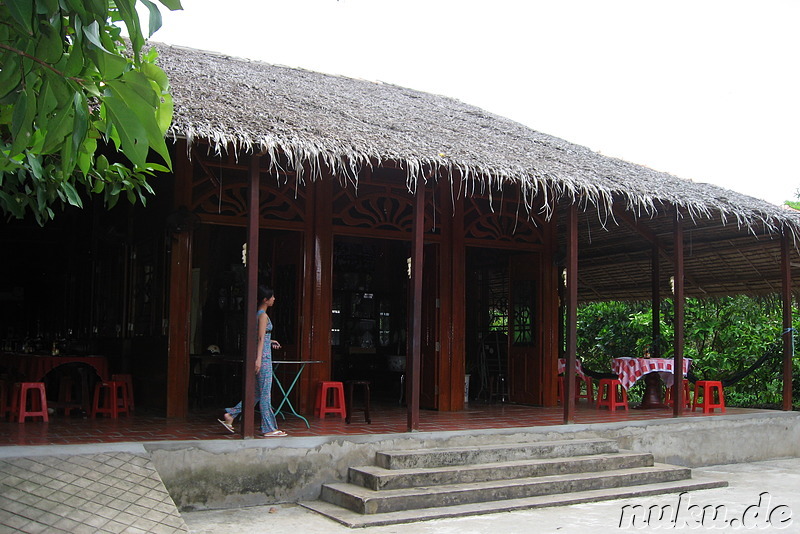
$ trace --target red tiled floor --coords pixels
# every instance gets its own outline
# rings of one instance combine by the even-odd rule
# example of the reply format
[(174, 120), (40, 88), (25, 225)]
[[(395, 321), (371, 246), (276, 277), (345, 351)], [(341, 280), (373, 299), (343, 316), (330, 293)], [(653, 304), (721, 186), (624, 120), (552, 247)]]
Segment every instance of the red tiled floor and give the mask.
[[(192, 414), (185, 420), (171, 420), (138, 412), (130, 417), (87, 419), (76, 417), (52, 416), (49, 423), (27, 421), (23, 424), (8, 421), (0, 422), (0, 446), (25, 445), (74, 444), (176, 440), (240, 439), (239, 434), (229, 434), (215, 419), (222, 414), (218, 411)], [(563, 423), (563, 407), (546, 408), (504, 404), (472, 404), (461, 412), (442, 412), (423, 410), (420, 415), (420, 431), (449, 431), (558, 425)], [(278, 418), (279, 426), (291, 436), (319, 436), (402, 433), (406, 431), (406, 408), (393, 404), (373, 406), (371, 424), (365, 424), (362, 414), (355, 413), (349, 425), (339, 418), (329, 417), (323, 420), (310, 418), (310, 429), (298, 418), (289, 415), (285, 421)], [(672, 418), (672, 410), (636, 410), (611, 412), (596, 409), (582, 401), (578, 404), (574, 423), (582, 424)], [(727, 415), (760, 411), (739, 408), (727, 408)], [(705, 417), (701, 412), (686, 412), (685, 417)]]

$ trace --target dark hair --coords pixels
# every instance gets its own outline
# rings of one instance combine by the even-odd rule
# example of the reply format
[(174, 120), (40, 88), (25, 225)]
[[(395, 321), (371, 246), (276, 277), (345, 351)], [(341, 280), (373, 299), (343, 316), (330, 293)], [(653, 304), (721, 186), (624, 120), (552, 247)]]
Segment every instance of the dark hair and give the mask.
[(274, 291), (270, 288), (264, 285), (259, 285), (257, 291), (258, 299), (258, 303), (265, 299), (271, 299), (274, 295)]

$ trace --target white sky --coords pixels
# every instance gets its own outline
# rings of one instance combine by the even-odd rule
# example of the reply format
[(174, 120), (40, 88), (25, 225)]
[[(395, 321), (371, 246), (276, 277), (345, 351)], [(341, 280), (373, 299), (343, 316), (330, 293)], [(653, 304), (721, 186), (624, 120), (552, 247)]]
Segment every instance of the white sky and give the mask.
[(709, 182), (776, 203), (796, 199), (800, 176), (800, 3), (795, 0), (227, 0), (182, 0), (185, 11), (170, 13), (164, 8), (164, 27), (151, 39), (327, 73), (385, 82), (452, 97), (602, 153), (701, 182)]

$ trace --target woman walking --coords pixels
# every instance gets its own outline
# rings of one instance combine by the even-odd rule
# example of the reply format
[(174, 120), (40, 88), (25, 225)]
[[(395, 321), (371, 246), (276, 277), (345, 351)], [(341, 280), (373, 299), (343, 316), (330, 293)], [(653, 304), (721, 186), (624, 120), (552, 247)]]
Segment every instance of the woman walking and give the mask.
[[(271, 339), (273, 325), (266, 311), (275, 303), (274, 291), (264, 286), (258, 286), (257, 330), (258, 334), (258, 355), (256, 359), (255, 369), (257, 376), (255, 394), (256, 403), (260, 404), (261, 422), (261, 437), (280, 437), (288, 435), (277, 428), (277, 424), (271, 405), (271, 388), (273, 376), (271, 349), (281, 349), (280, 343)], [(234, 420), (242, 411), (242, 403), (241, 401), (234, 407), (225, 409), (222, 419), (217, 420), (231, 433), (235, 432), (233, 425)]]

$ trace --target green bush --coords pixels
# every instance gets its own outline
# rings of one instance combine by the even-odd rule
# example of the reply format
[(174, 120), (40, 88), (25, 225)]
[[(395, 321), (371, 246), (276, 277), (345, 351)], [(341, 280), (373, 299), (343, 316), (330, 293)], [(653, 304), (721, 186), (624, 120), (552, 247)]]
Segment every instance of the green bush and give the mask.
[[(714, 299), (686, 299), (684, 318), (684, 357), (692, 359), (690, 373), (700, 379), (723, 380), (737, 377), (765, 354), (773, 355), (753, 371), (725, 388), (726, 404), (731, 406), (750, 407), (779, 407), (782, 403), (782, 319), (780, 302), (776, 299), (756, 299), (742, 296)], [(674, 334), (674, 307), (671, 299), (662, 301), (660, 323), (661, 340), (656, 343), (652, 338), (652, 314), (649, 302), (598, 302), (583, 304), (578, 311), (578, 356), (587, 368), (599, 372), (611, 372), (611, 358), (643, 356), (648, 351), (652, 353), (657, 343), (662, 357), (672, 357)], [(795, 355), (793, 367), (795, 377), (800, 373), (800, 362)], [(800, 392), (800, 380), (794, 380), (793, 388), (795, 400)], [(630, 393), (631, 401), (640, 398), (641, 393), (633, 387)], [(800, 321), (795, 321), (795, 329), (800, 328)]]

